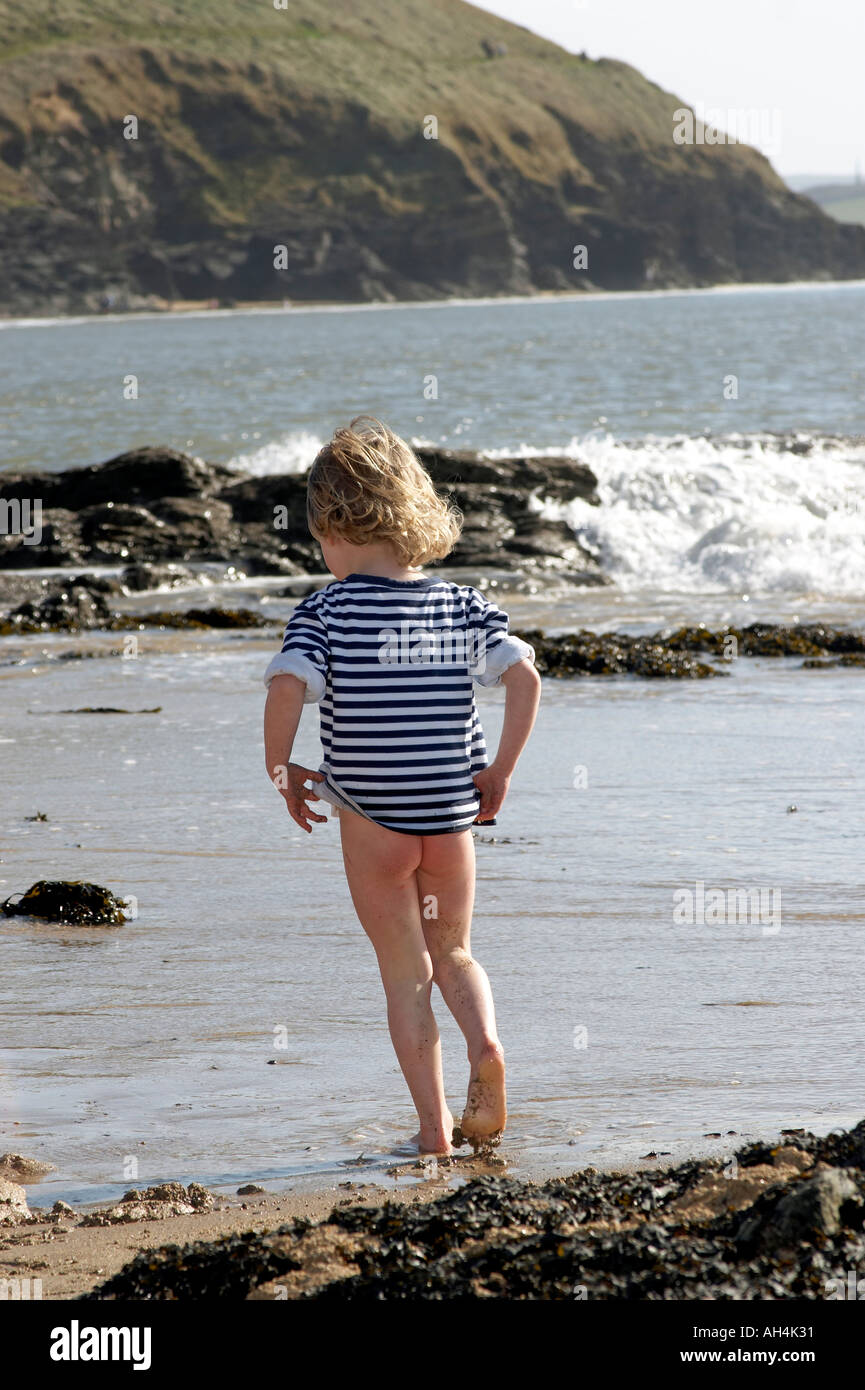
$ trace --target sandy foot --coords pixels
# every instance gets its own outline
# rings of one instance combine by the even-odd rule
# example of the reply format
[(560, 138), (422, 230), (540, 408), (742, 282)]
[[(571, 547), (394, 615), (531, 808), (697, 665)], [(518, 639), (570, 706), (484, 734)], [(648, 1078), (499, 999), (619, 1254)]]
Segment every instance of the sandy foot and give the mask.
[(466, 1106), (460, 1124), (460, 1137), (476, 1147), (480, 1144), (486, 1145), (497, 1142), (504, 1129), (507, 1117), (506, 1104), (504, 1052), (501, 1048), (488, 1050), (473, 1069), (468, 1091)]
[(454, 1131), (454, 1120), (452, 1115), (448, 1112), (442, 1135), (430, 1137), (425, 1136), (422, 1144), (422, 1131), (418, 1131), (408, 1142), (408, 1146), (415, 1152), (422, 1156), (438, 1157), (453, 1156), (455, 1152), (451, 1141)]

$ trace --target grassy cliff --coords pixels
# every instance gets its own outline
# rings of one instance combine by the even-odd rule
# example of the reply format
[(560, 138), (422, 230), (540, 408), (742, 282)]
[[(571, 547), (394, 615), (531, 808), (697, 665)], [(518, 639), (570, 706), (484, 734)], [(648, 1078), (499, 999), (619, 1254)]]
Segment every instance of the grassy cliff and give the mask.
[[(50, 0), (28, 12), (15, 0), (0, 0), (0, 245), (3, 253), (2, 313), (96, 309), (105, 291), (131, 306), (159, 297), (239, 299), (409, 299), (451, 294), (510, 294), (542, 289), (619, 288), (865, 276), (865, 229), (838, 224), (788, 189), (763, 156), (745, 145), (676, 145), (673, 112), (683, 104), (624, 63), (580, 57), (459, 0), (287, 0), (281, 10), (268, 0), (137, 0)], [(588, 247), (585, 269), (572, 265), (575, 244)], [(426, 118), (438, 121), (437, 139), (423, 138)], [(137, 139), (123, 138), (130, 115), (138, 121)], [(286, 247), (275, 267), (274, 246)]]

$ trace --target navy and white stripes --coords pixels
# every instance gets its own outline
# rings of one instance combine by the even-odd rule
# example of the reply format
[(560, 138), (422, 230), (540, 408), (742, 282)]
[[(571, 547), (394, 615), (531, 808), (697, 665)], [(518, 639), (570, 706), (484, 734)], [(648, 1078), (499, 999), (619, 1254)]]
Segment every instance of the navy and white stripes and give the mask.
[(392, 830), (421, 835), (467, 829), (477, 818), (480, 797), (471, 777), (489, 763), (471, 681), (486, 686), (498, 684), (504, 670), (521, 659), (535, 659), (531, 645), (508, 634), (508, 616), (475, 589), (437, 578), (406, 581), (353, 573), (299, 602), (286, 627), (282, 651), (272, 659), (263, 677), (267, 686), (276, 674), (293, 673), (306, 683), (305, 702), (320, 702), (322, 768), (331, 786), (364, 815)]

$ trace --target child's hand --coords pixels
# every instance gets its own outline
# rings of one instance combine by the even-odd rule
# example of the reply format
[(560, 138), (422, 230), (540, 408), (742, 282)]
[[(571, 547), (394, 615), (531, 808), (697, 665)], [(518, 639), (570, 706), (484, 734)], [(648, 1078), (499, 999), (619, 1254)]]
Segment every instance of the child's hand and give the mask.
[(510, 785), (510, 775), (506, 775), (493, 764), (473, 776), (473, 781), (481, 794), (481, 803), (475, 824), (482, 823), (493, 819), (501, 808), (505, 800)]
[(316, 770), (308, 769), (297, 763), (290, 763), (280, 770), (280, 777), (273, 781), (285, 801), (287, 810), (294, 821), (311, 834), (311, 827), (307, 818), (317, 822), (327, 822), (327, 817), (313, 812), (306, 802), (321, 799), (312, 789), (305, 787), (305, 782), (310, 778), (315, 782), (324, 781), (324, 775)]

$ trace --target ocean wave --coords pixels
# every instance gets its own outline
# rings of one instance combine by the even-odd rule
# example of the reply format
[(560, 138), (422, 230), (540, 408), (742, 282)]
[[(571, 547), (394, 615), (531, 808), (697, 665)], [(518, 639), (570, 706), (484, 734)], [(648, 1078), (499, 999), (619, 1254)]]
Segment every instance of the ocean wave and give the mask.
[[(651, 436), (628, 441), (600, 431), (571, 439), (566, 445), (540, 448), (527, 443), (481, 451), (484, 457), (574, 457), (590, 465), (598, 479), (599, 508), (578, 499), (565, 502), (537, 499), (534, 505), (546, 518), (566, 520), (609, 577), (621, 590), (751, 594), (787, 593), (825, 597), (865, 594), (865, 440), (807, 433), (710, 436)], [(232, 467), (259, 476), (306, 471), (325, 440), (309, 431), (295, 431), (230, 460)], [(413, 435), (414, 445), (441, 443)]]
[[(566, 454), (586, 462), (597, 475), (600, 508), (579, 500), (558, 502), (537, 500), (543, 516), (567, 521), (613, 581), (622, 589), (752, 593), (790, 592), (826, 596), (865, 593), (865, 440), (801, 434), (650, 438), (624, 442), (608, 434), (574, 438), (564, 450), (522, 450), (536, 457)], [(488, 451), (492, 457), (514, 451)]]
[(255, 476), (267, 476), (283, 474), (297, 474), (307, 471), (326, 440), (307, 431), (298, 431), (288, 433), (248, 453), (240, 453), (230, 459), (227, 466)]

